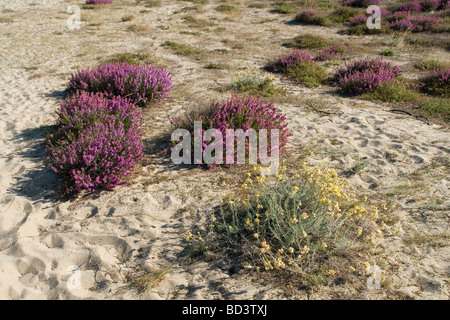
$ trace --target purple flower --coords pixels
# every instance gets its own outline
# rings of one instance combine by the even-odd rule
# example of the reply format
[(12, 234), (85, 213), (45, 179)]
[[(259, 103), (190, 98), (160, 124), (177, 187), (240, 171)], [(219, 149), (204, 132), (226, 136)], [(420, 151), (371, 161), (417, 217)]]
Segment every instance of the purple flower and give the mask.
[(429, 71), (427, 75), (420, 79), (421, 91), (430, 94), (435, 95), (439, 95), (447, 98), (450, 97), (450, 68), (440, 68), (442, 69), (437, 69)]
[(47, 158), (54, 172), (58, 173), (64, 181), (66, 193), (70, 194), (84, 190), (93, 191), (101, 188), (112, 189), (117, 185), (125, 183), (123, 178), (131, 173), (137, 160), (142, 157), (143, 146), (141, 139), (143, 132), (141, 121), (141, 114), (137, 111), (137, 107), (121, 97), (107, 98), (101, 93), (94, 94), (80, 91), (62, 103), (59, 113), (58, 131), (48, 139), (46, 148)]
[(364, 15), (360, 14), (350, 18), (350, 23), (355, 26), (359, 25), (363, 25), (367, 23), (367, 19), (368, 19), (367, 15)]
[(344, 51), (346, 47), (343, 45), (334, 45), (320, 52), (314, 59), (314, 60), (319, 61), (324, 61), (332, 59), (337, 57)]
[(443, 20), (435, 17), (421, 16), (404, 15), (404, 12), (395, 17), (399, 19), (394, 19), (394, 15), (390, 17), (391, 22), (388, 22), (388, 26), (393, 30), (406, 31), (419, 32), (423, 31), (427, 31), (431, 29), (435, 26), (443, 21)]
[(297, 50), (293, 52), (282, 56), (277, 58), (269, 63), (268, 68), (272, 70), (274, 72), (284, 72), (295, 64), (299, 64), (305, 61), (307, 61), (312, 62), (312, 58), (309, 54), (305, 52), (300, 50)]
[(401, 74), (400, 68), (396, 66), (391, 66), (389, 62), (386, 62), (381, 59), (367, 59), (355, 61), (349, 64), (345, 64), (345, 67), (338, 69), (334, 77), (336, 85), (340, 87), (342, 91), (353, 95), (357, 95), (372, 91), (376, 89), (381, 85), (392, 81)]
[(422, 6), (416, 1), (410, 1), (412, 2), (407, 2), (400, 5), (396, 11), (400, 11), (417, 12), (417, 13), (421, 12), (422, 8)]
[[(226, 163), (225, 152), (227, 148), (226, 133), (227, 128), (232, 130), (242, 129), (244, 132), (249, 129), (254, 129), (258, 135), (260, 129), (267, 129), (269, 136), (271, 129), (279, 129), (279, 148), (280, 154), (287, 143), (288, 137), (292, 135), (287, 128), (286, 116), (280, 113), (273, 104), (265, 105), (263, 100), (249, 96), (242, 98), (236, 95), (229, 99), (218, 102), (214, 102), (206, 112), (191, 114), (184, 117), (179, 116), (171, 119), (171, 123), (174, 129), (183, 128), (191, 131), (194, 126), (194, 121), (202, 121), (203, 135), (206, 130), (214, 128), (220, 130), (223, 137), (224, 163)], [(250, 146), (247, 140), (245, 146), (246, 156), (248, 156)], [(270, 138), (268, 138), (268, 146), (271, 147)]]
[(108, 97), (120, 96), (129, 98), (131, 102), (141, 107), (145, 106), (153, 102), (158, 102), (166, 98), (170, 89), (172, 88), (171, 74), (166, 69), (159, 69), (154, 66), (138, 66), (129, 64), (125, 62), (123, 63), (104, 64), (95, 69), (85, 69), (72, 74), (69, 84), (69, 89), (72, 91), (82, 90), (90, 92), (102, 92)]

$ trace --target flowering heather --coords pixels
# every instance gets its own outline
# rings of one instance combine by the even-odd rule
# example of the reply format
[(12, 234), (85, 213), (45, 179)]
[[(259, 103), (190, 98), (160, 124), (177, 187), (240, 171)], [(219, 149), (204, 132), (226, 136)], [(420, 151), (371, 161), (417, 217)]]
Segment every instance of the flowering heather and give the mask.
[[(207, 129), (217, 129), (221, 131), (223, 138), (224, 162), (225, 164), (225, 150), (227, 149), (226, 130), (231, 129), (236, 130), (241, 128), (244, 132), (249, 129), (254, 129), (258, 135), (258, 129), (266, 129), (270, 136), (270, 130), (275, 129), (279, 129), (279, 148), (280, 154), (287, 143), (288, 137), (292, 135), (287, 128), (286, 116), (280, 113), (273, 104), (265, 105), (263, 100), (249, 96), (242, 98), (236, 95), (221, 102), (214, 102), (207, 110), (190, 114), (183, 117), (178, 117), (171, 119), (171, 123), (175, 130), (181, 128), (191, 131), (194, 127), (194, 121), (202, 121), (202, 137)], [(246, 140), (245, 145), (246, 157), (249, 153), (249, 144)], [(203, 143), (203, 148), (207, 147), (207, 143)], [(270, 146), (270, 138), (268, 138), (268, 146)], [(235, 139), (235, 150), (236, 148), (236, 137)], [(258, 153), (259, 161), (261, 155)]]
[(396, 11), (387, 16), (387, 18), (386, 18), (388, 22), (394, 22), (400, 20), (407, 19), (411, 18), (412, 15), (410, 11)]
[(158, 102), (167, 97), (168, 93), (172, 86), (171, 75), (166, 69), (159, 69), (154, 66), (141, 66), (131, 65), (124, 62), (120, 63), (104, 64), (95, 69), (87, 69), (81, 70), (72, 75), (69, 84), (69, 90), (75, 91), (80, 90), (91, 92), (101, 92), (110, 98), (117, 96), (125, 97), (129, 98), (131, 102), (141, 107), (153, 102)]
[(407, 31), (418, 32), (427, 31), (431, 29), (435, 26), (442, 22), (443, 20), (435, 17), (419, 16), (410, 16), (407, 18), (393, 21), (388, 23), (388, 25), (391, 29), (401, 31)]
[(345, 46), (343, 45), (334, 45), (320, 52), (314, 59), (317, 61), (324, 61), (336, 58), (345, 50)]
[(87, 0), (86, 3), (87, 5), (92, 4), (108, 4), (112, 3), (113, 0)]
[(350, 23), (355, 26), (359, 25), (363, 25), (367, 23), (367, 19), (368, 19), (366, 15), (364, 15), (360, 14), (350, 18)]
[(441, 2), (440, 0), (422, 0), (419, 2), (422, 8), (422, 11), (426, 12), (435, 10), (440, 6)]
[(450, 97), (450, 68), (442, 68), (436, 69), (431, 71), (424, 77), (420, 80), (421, 90), (426, 93), (434, 95), (439, 95), (447, 98)]
[(380, 59), (366, 59), (352, 62), (351, 64), (347, 64), (342, 68), (337, 70), (335, 77), (336, 84), (341, 88), (343, 92), (355, 95), (358, 95), (375, 90), (381, 85), (392, 81), (401, 74), (401, 70), (396, 66), (392, 67), (389, 62), (385, 62)]
[(295, 20), (296, 22), (301, 23), (307, 24), (314, 25), (328, 26), (331, 25), (331, 21), (325, 17), (320, 15), (314, 10), (306, 10), (296, 15)]
[(366, 8), (370, 6), (371, 5), (379, 5), (380, 1), (381, 0), (343, 0), (342, 3), (345, 6), (357, 7)]
[(305, 52), (300, 50), (297, 50), (293, 52), (282, 56), (277, 58), (271, 62), (269, 63), (268, 68), (272, 70), (274, 72), (286, 72), (287, 70), (288, 69), (294, 65), (299, 64), (305, 61), (309, 61), (312, 62), (312, 58), (309, 54)]
[(412, 2), (407, 2), (400, 5), (396, 11), (406, 11), (419, 13), (422, 10), (422, 6), (416, 1), (410, 1)]
[(59, 113), (59, 130), (49, 138), (46, 149), (47, 153), (47, 158), (53, 170), (63, 178), (65, 185), (65, 191), (69, 194), (84, 190), (93, 191), (101, 188), (112, 189), (117, 185), (125, 183), (122, 178), (130, 174), (135, 165), (135, 161), (141, 157), (143, 145), (140, 139), (143, 133), (140, 113), (136, 111), (137, 107), (125, 99), (118, 97), (109, 99), (100, 93), (95, 94), (84, 92), (79, 92), (62, 103)]

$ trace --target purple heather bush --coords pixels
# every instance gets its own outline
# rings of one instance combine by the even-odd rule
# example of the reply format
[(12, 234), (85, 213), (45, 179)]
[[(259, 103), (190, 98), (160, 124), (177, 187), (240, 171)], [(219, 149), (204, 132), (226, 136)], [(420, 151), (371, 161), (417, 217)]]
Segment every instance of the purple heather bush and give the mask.
[(92, 4), (108, 4), (112, 3), (113, 0), (87, 0), (86, 3), (87, 5)]
[(443, 21), (442, 19), (434, 17), (422, 16), (409, 16), (409, 17), (392, 21), (387, 23), (389, 27), (394, 30), (402, 31), (421, 32), (430, 30), (437, 25)]
[(396, 11), (404, 11), (420, 13), (422, 9), (422, 6), (416, 1), (412, 1), (401, 4)]
[(131, 104), (129, 100), (119, 97), (107, 98), (101, 93), (90, 93), (80, 91), (62, 103), (59, 113), (58, 130), (48, 140), (46, 149), (47, 157), (52, 169), (61, 176), (65, 184), (65, 192), (69, 194), (79, 192), (83, 190), (93, 191), (99, 189), (112, 189), (116, 186), (125, 183), (124, 177), (130, 174), (135, 166), (135, 161), (142, 157), (143, 144), (140, 139), (143, 134), (141, 122), (141, 114), (136, 110), (137, 106)]
[(295, 50), (294, 52), (281, 56), (277, 58), (269, 63), (268, 68), (274, 72), (286, 72), (287, 70), (288, 69), (294, 65), (299, 64), (305, 61), (313, 62), (311, 56), (307, 53), (301, 50)]
[(331, 25), (331, 21), (327, 18), (324, 16), (320, 15), (314, 10), (308, 9), (296, 15), (295, 20), (296, 22), (301, 23), (307, 24), (314, 25), (328, 26)]
[[(259, 136), (259, 129), (266, 129), (268, 136), (267, 140), (269, 148), (267, 155), (271, 152), (270, 149), (271, 144), (270, 137), (270, 131), (273, 129), (279, 129), (279, 149), (281, 154), (288, 141), (288, 137), (292, 135), (287, 128), (288, 124), (286, 120), (286, 116), (280, 113), (273, 104), (266, 105), (263, 100), (249, 96), (244, 97), (234, 96), (221, 102), (215, 102), (208, 108), (202, 111), (189, 114), (183, 117), (181, 116), (171, 119), (171, 123), (174, 129), (184, 128), (193, 133), (194, 121), (202, 121), (202, 134), (204, 135), (206, 130), (211, 129), (217, 129), (221, 131), (223, 138), (223, 163), (226, 164), (226, 152), (227, 148), (226, 133), (226, 129), (242, 129), (244, 132), (249, 129), (254, 129)], [(247, 158), (249, 154), (249, 144), (247, 140), (245, 143), (245, 154)], [(258, 151), (258, 160), (261, 161), (261, 155)], [(237, 138), (235, 138), (234, 143), (235, 150)], [(203, 143), (203, 148), (207, 147), (207, 143)], [(221, 143), (214, 141), (210, 144)], [(237, 159), (235, 151), (235, 163)], [(208, 168), (213, 167), (209, 164)]]
[(446, 98), (450, 98), (450, 68), (441, 68), (430, 71), (424, 78), (420, 79), (420, 83), (421, 91), (433, 95), (437, 95), (442, 96)]
[(387, 16), (386, 18), (388, 22), (394, 22), (400, 20), (407, 19), (411, 18), (412, 14), (410, 11), (396, 11)]
[(349, 64), (345, 63), (345, 67), (338, 69), (334, 77), (336, 84), (340, 87), (343, 92), (354, 95), (358, 95), (376, 90), (380, 86), (385, 83), (388, 83), (400, 76), (401, 72), (400, 68), (396, 66), (391, 66), (389, 62), (386, 62), (381, 59), (365, 59), (355, 61)]
[(314, 60), (319, 61), (325, 61), (336, 58), (344, 51), (346, 47), (343, 45), (334, 45), (318, 53)]
[(167, 97), (169, 91), (172, 87), (171, 74), (163, 68), (159, 69), (154, 66), (142, 66), (132, 65), (124, 62), (120, 63), (104, 64), (95, 69), (87, 69), (81, 70), (72, 75), (69, 84), (69, 90), (73, 92), (80, 90), (91, 92), (101, 92), (110, 98), (117, 96), (129, 98), (131, 102), (138, 106), (143, 107), (151, 103), (160, 101)]
[(380, 0), (343, 0), (342, 3), (345, 6), (357, 7), (366, 8), (372, 5), (378, 5), (380, 4)]
[(350, 22), (353, 26), (362, 25), (366, 24), (368, 19), (367, 15), (364, 15), (360, 14), (350, 18)]

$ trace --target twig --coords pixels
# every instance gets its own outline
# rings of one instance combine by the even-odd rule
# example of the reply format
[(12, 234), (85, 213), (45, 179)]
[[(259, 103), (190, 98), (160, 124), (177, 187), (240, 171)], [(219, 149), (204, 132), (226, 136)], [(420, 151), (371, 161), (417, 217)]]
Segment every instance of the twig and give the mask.
[(400, 109), (391, 109), (390, 112), (398, 112), (403, 113), (416, 118), (417, 119), (421, 119), (421, 118), (425, 119), (428, 125), (430, 125), (430, 121), (427, 117), (420, 115), (415, 115), (408, 111)]
[(337, 113), (331, 112), (320, 110), (315, 107), (314, 106), (313, 104), (309, 104), (309, 106), (315, 110), (315, 111), (319, 113), (323, 113), (329, 115), (337, 115), (339, 116), (343, 114), (341, 113)]

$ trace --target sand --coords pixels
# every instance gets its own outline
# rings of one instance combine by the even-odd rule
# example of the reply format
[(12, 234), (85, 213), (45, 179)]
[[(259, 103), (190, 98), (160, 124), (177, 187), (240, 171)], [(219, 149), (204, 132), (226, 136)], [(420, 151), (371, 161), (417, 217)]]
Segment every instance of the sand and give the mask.
[[(358, 161), (365, 165), (362, 171), (347, 176), (353, 185), (369, 195), (384, 197), (391, 200), (390, 213), (396, 222), (390, 228), (399, 231), (386, 237), (381, 245), (385, 249), (390, 265), (386, 272), (392, 280), (388, 290), (356, 290), (356, 284), (318, 287), (313, 293), (300, 290), (288, 296), (278, 285), (257, 281), (245, 272), (233, 273), (225, 262), (197, 262), (185, 265), (179, 255), (185, 248), (184, 238), (192, 226), (202, 222), (228, 188), (223, 182), (232, 183), (237, 173), (223, 169), (178, 168), (152, 151), (158, 146), (155, 140), (168, 129), (167, 118), (197, 105), (228, 94), (217, 91), (217, 87), (229, 80), (228, 71), (204, 69), (205, 60), (179, 56), (159, 45), (166, 40), (178, 39), (211, 50), (206, 60), (216, 57), (213, 49), (223, 48), (222, 37), (235, 41), (248, 41), (248, 48), (227, 58), (230, 65), (262, 67), (268, 57), (285, 51), (278, 43), (303, 30), (314, 31), (314, 27), (293, 26), (285, 23), (286, 17), (252, 10), (241, 4), (255, 28), (253, 33), (236, 33), (244, 27), (239, 16), (223, 22), (228, 31), (213, 31), (202, 39), (178, 33), (187, 27), (176, 11), (193, 5), (187, 2), (162, 0), (162, 7), (148, 8), (149, 13), (139, 13), (144, 7), (131, 1), (115, 1), (115, 5), (99, 10), (83, 10), (84, 20), (80, 30), (68, 31), (65, 26), (68, 5), (79, 5), (81, 1), (43, 1), (19, 0), (0, 4), (0, 17), (10, 19), (0, 25), (0, 299), (324, 299), (333, 298), (378, 299), (382, 298), (449, 299), (450, 249), (447, 237), (443, 245), (435, 246), (428, 243), (405, 243), (409, 235), (417, 234), (432, 236), (449, 234), (449, 182), (448, 168), (450, 134), (446, 127), (388, 111), (393, 107), (385, 104), (340, 97), (324, 88), (306, 89), (279, 78), (278, 83), (286, 89), (291, 99), (276, 104), (288, 116), (293, 136), (289, 147), (291, 153), (302, 152), (306, 146), (314, 152), (307, 156), (310, 162), (323, 161), (345, 176)], [(166, 102), (144, 112), (146, 127), (146, 157), (128, 184), (113, 190), (65, 199), (55, 192), (61, 183), (45, 163), (45, 135), (55, 123), (59, 101), (63, 96), (69, 74), (79, 68), (94, 65), (102, 58), (116, 53), (146, 51), (172, 71), (177, 90)], [(130, 284), (137, 276), (154, 272), (166, 267), (167, 273), (157, 285), (143, 294)], [(147, 25), (148, 32), (130, 33), (120, 18), (129, 12), (137, 17), (132, 23)], [(320, 102), (330, 114), (316, 111), (305, 103), (305, 98)], [(401, 64), (417, 57), (406, 49), (394, 62)], [(223, 16), (212, 10), (212, 4), (201, 8), (203, 16)], [(430, 55), (449, 57), (449, 53), (436, 48)], [(337, 35), (319, 28), (317, 32), (331, 38)], [(263, 25), (255, 23), (266, 17), (276, 19)]]

